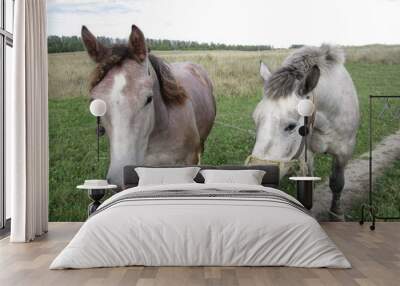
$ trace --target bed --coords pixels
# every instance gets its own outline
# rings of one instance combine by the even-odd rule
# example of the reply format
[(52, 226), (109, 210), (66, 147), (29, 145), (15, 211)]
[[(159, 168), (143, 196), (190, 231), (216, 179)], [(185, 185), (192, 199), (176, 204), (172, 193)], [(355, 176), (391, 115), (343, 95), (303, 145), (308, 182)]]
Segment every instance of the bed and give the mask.
[(138, 186), (139, 178), (135, 166), (127, 166), (124, 170), (124, 190), (114, 195), (103, 203), (94, 214), (90, 216), (72, 240), (50, 265), (50, 269), (109, 267), (140, 265), (149, 266), (276, 266), (350, 268), (349, 262), (307, 210), (294, 198), (279, 190), (279, 169), (275, 166), (201, 166), (201, 170), (210, 169), (261, 170), (265, 171), (260, 185), (205, 183), (201, 174), (197, 174), (194, 183), (142, 186)]

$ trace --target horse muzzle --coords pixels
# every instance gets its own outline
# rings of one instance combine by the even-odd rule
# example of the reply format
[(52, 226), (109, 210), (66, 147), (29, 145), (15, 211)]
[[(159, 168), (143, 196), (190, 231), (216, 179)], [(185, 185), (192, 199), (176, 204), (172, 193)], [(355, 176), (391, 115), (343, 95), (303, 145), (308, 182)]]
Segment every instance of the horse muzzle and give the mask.
[(269, 160), (263, 159), (258, 158), (252, 155), (249, 155), (245, 161), (245, 165), (274, 165), (279, 167), (280, 178), (282, 178), (287, 175), (297, 174), (295, 175), (303, 174), (307, 174), (307, 166), (305, 163), (298, 159), (294, 159), (289, 161)]

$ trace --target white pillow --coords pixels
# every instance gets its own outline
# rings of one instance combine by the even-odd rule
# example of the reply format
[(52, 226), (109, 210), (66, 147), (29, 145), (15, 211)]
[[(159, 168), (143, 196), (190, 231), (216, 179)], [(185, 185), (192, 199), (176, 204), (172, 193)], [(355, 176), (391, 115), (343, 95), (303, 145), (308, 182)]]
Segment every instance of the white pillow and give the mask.
[(240, 184), (257, 185), (261, 185), (264, 176), (266, 172), (261, 170), (225, 170), (205, 169), (200, 172), (204, 178), (206, 184), (213, 183), (233, 183)]
[(139, 177), (139, 186), (154, 185), (174, 184), (195, 183), (194, 179), (201, 168), (197, 167), (167, 168), (156, 168), (136, 167), (135, 170)]

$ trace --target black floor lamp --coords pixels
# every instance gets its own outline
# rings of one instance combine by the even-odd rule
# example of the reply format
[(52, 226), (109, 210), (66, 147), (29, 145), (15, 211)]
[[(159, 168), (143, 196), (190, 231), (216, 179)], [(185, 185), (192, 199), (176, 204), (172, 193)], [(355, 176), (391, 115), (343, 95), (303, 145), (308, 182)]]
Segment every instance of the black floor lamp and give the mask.
[[(309, 99), (307, 99), (309, 98), (301, 100), (298, 104), (297, 109), (299, 115), (304, 117), (304, 125), (299, 128), (299, 134), (303, 137), (304, 143), (304, 157), (306, 165), (307, 163), (307, 137), (310, 131), (309, 128), (309, 117), (313, 117), (315, 107), (313, 102)], [(310, 171), (307, 167), (307, 176), (311, 176)]]
[(307, 137), (310, 132), (309, 125), (310, 125), (309, 118), (314, 116), (315, 108), (313, 101), (307, 98), (308, 99), (303, 99), (299, 102), (297, 107), (297, 111), (300, 116), (304, 117), (304, 125), (299, 128), (299, 133), (302, 137), (302, 141), (299, 150), (300, 154), (304, 152), (304, 159), (307, 171), (302, 173), (303, 177), (291, 177), (290, 179), (296, 181), (297, 185), (297, 198), (306, 208), (310, 210), (313, 204), (313, 184), (315, 180), (319, 180), (319, 178), (313, 177), (308, 167), (307, 162)]
[(97, 160), (99, 163), (100, 151), (100, 143), (100, 138), (104, 133), (104, 129), (101, 125), (100, 122), (100, 118), (105, 115), (107, 110), (107, 106), (105, 102), (103, 100), (99, 99), (94, 99), (90, 104), (90, 111), (92, 115), (96, 117), (97, 123), (96, 136), (97, 134)]
[[(107, 180), (101, 179), (94, 179), (90, 180), (85, 180), (84, 185), (81, 185), (76, 188), (88, 190), (88, 195), (92, 201), (88, 207), (88, 215), (90, 216), (98, 207), (101, 203), (101, 200), (104, 196), (107, 189), (115, 188), (116, 186), (108, 184)], [(96, 99), (91, 101), (89, 109), (92, 115), (96, 117), (97, 126), (96, 130), (97, 140), (97, 172), (99, 171), (100, 155), (100, 138), (104, 133), (104, 129), (100, 123), (100, 118), (106, 114), (107, 109), (107, 105), (102, 99)]]

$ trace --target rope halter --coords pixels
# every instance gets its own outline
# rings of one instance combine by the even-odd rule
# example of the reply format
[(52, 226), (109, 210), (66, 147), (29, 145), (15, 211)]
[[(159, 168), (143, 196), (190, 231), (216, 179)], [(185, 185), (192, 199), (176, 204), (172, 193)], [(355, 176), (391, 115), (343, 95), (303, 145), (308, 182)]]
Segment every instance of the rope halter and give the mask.
[[(291, 160), (287, 161), (277, 160), (272, 160), (262, 159), (258, 158), (252, 154), (247, 157), (245, 161), (245, 165), (275, 165), (279, 167), (280, 172), (281, 176), (288, 173), (291, 174), (308, 174), (308, 167), (304, 160), (301, 160), (301, 156), (304, 152), (304, 146), (306, 142), (306, 136), (303, 136), (299, 147), (297, 151)], [(309, 135), (311, 134), (314, 127), (316, 115), (316, 109), (314, 109), (313, 113), (310, 117), (310, 119), (307, 123), (307, 127), (309, 131)], [(311, 100), (315, 104), (315, 97), (313, 93)]]

